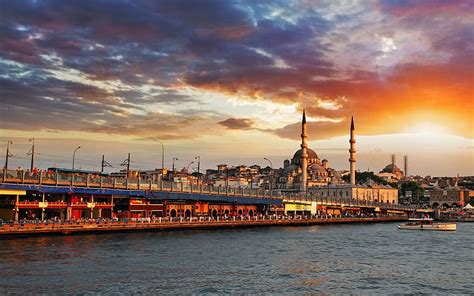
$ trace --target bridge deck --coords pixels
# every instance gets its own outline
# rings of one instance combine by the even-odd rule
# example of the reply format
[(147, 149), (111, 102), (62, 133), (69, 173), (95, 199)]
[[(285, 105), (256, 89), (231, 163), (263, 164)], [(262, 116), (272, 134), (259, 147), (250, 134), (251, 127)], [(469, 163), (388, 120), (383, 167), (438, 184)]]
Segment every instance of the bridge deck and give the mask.
[(31, 176), (27, 177), (23, 174), (21, 178), (7, 175), (2, 176), (4, 180), (0, 185), (0, 189), (12, 189), (34, 191), (39, 193), (62, 194), (112, 195), (119, 195), (162, 200), (188, 200), (218, 202), (226, 202), (242, 204), (280, 205), (284, 203), (302, 203), (315, 202), (319, 205), (327, 206), (350, 207), (378, 208), (387, 210), (414, 211), (414, 207), (402, 205), (385, 203), (369, 200), (364, 200), (347, 198), (314, 196), (308, 193), (287, 193), (271, 190), (240, 188), (225, 188), (210, 186), (194, 186), (190, 184), (163, 182), (145, 182), (137, 180), (110, 178), (92, 178), (88, 176), (84, 178), (77, 178), (73, 176), (56, 175), (54, 179), (40, 176)]

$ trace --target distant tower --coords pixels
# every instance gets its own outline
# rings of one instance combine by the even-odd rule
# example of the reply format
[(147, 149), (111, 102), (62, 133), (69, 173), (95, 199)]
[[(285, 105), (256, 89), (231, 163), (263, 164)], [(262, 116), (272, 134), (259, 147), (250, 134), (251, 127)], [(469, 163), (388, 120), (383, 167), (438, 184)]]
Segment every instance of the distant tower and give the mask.
[(405, 178), (408, 178), (408, 156), (405, 155), (404, 158), (404, 172)]
[(390, 173), (395, 174), (395, 154), (392, 154), (391, 156), (392, 172)]
[(355, 146), (356, 141), (355, 140), (355, 130), (353, 117), (351, 118), (350, 139), (349, 141), (350, 145), (350, 150), (349, 148), (350, 156), (349, 160), (350, 164), (350, 183), (351, 185), (355, 185), (356, 181), (355, 180), (356, 160), (355, 155), (356, 151)]
[(308, 161), (307, 146), (308, 148), (307, 141), (307, 126), (306, 121), (305, 110), (303, 110), (302, 127), (302, 131), (301, 136), (302, 142), (300, 147), (302, 148), (301, 162), (302, 166), (302, 174), (300, 190), (304, 192), (306, 192), (307, 186), (307, 175)]

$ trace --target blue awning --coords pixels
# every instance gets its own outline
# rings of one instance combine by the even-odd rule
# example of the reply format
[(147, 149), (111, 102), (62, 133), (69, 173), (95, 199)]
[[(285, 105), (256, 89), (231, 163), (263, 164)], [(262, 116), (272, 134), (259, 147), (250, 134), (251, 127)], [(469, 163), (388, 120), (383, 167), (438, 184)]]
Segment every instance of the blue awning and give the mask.
[(283, 204), (281, 199), (275, 199), (254, 197), (236, 196), (219, 195), (195, 193), (173, 192), (142, 190), (131, 190), (121, 189), (99, 188), (78, 187), (56, 186), (50, 186), (27, 184), (4, 184), (0, 184), (0, 188), (5, 189), (14, 189), (30, 191), (49, 194), (83, 194), (106, 195), (120, 195), (162, 200), (191, 200), (196, 201), (223, 202), (241, 204), (279, 205)]

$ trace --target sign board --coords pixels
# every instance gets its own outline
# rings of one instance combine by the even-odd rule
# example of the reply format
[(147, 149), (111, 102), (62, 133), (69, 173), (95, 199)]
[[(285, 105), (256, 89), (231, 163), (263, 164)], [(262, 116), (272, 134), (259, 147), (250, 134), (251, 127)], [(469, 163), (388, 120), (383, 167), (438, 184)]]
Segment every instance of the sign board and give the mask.
[(412, 197), (412, 191), (406, 191), (405, 194), (406, 197)]
[(311, 214), (315, 214), (316, 212), (317, 205), (316, 202), (311, 202), (307, 204), (287, 203), (285, 203), (285, 212), (292, 211), (307, 211), (311, 213)]
[(92, 203), (88, 202), (87, 204), (87, 208), (94, 208), (95, 207), (95, 203)]
[(47, 208), (48, 207), (48, 203), (46, 202), (39, 202), (38, 205), (39, 208)]
[(4, 189), (0, 189), (0, 195), (26, 195), (26, 190), (14, 190)]

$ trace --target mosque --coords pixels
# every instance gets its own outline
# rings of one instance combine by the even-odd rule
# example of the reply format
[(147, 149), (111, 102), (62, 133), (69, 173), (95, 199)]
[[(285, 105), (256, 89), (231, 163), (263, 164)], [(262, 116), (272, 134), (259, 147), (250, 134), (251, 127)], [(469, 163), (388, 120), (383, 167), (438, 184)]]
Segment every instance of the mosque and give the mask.
[[(325, 159), (321, 160), (315, 151), (307, 146), (307, 127), (305, 111), (303, 111), (302, 128), (302, 141), (301, 148), (295, 152), (291, 160), (284, 160), (283, 169), (279, 174), (276, 184), (276, 189), (283, 191), (304, 191), (305, 188), (321, 186), (326, 186), (331, 183), (337, 183), (341, 182), (341, 176), (337, 171), (329, 167), (329, 162)], [(303, 167), (306, 167), (306, 174), (303, 173)], [(304, 175), (306, 176), (306, 182), (303, 182)]]
[(329, 163), (326, 159), (320, 160), (316, 152), (308, 147), (307, 138), (307, 125), (305, 111), (303, 111), (302, 123), (301, 142), (300, 149), (295, 152), (291, 160), (285, 160), (283, 168), (280, 172), (276, 184), (277, 190), (289, 192), (309, 192), (317, 196), (325, 197), (346, 198), (375, 201), (390, 203), (398, 203), (398, 189), (387, 185), (378, 184), (371, 180), (357, 185), (355, 177), (356, 171), (355, 127), (353, 118), (351, 118), (349, 159), (350, 167), (350, 182), (343, 184), (339, 172), (329, 167)]

